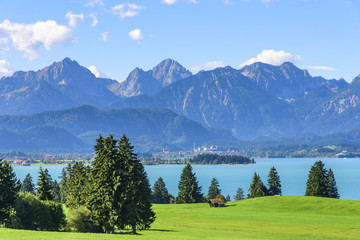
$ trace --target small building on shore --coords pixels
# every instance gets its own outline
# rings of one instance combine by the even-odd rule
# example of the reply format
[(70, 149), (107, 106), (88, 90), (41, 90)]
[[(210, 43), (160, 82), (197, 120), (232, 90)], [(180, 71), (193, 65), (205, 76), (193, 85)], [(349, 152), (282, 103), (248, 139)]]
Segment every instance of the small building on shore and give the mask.
[(220, 199), (209, 199), (208, 202), (210, 207), (225, 207), (225, 203)]

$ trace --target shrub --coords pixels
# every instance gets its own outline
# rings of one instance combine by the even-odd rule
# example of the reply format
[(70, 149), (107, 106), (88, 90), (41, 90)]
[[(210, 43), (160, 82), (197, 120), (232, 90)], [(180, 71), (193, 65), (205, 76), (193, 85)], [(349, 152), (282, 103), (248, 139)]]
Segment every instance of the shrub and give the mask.
[(50, 201), (42, 201), (36, 196), (30, 193), (24, 192), (25, 193), (20, 193), (18, 197), (15, 202), (15, 212), (12, 218), (11, 226), (9, 227), (16, 228), (32, 230), (48, 230), (52, 231), (61, 230), (65, 223), (65, 216), (62, 210), (61, 204), (56, 202)]
[(79, 206), (78, 208), (74, 209), (70, 209), (67, 216), (67, 225), (66, 229), (67, 231), (78, 232), (102, 232), (102, 229), (93, 221), (92, 220), (92, 215), (90, 210), (83, 206)]

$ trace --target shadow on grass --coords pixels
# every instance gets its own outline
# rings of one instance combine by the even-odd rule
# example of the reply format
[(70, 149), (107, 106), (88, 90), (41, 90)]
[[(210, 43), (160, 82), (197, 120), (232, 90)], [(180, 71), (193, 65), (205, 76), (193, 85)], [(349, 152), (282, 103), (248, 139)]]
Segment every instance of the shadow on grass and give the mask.
[(149, 229), (146, 231), (153, 231), (166, 232), (178, 232), (173, 230), (157, 229)]
[(227, 204), (229, 205), (225, 205), (225, 207), (232, 207), (237, 205), (235, 204)]

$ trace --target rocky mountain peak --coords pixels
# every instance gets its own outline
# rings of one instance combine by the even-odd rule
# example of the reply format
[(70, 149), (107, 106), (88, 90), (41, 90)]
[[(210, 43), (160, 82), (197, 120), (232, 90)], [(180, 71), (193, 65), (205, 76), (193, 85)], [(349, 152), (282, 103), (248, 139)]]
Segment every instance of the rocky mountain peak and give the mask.
[(359, 83), (360, 81), (360, 73), (358, 76), (353, 79), (351, 83), (355, 83), (355, 82)]
[(156, 93), (164, 87), (169, 85), (181, 79), (188, 77), (193, 74), (174, 60), (169, 58), (164, 60), (157, 65), (151, 70), (145, 71), (139, 68), (135, 68), (128, 76), (125, 81), (120, 83), (118, 87), (114, 92), (118, 95), (129, 97), (136, 96), (143, 94), (148, 95), (152, 95)]
[(166, 59), (161, 62), (151, 70), (151, 76), (159, 81), (160, 81), (163, 87), (167, 86), (172, 83), (180, 79), (191, 76), (193, 74), (185, 68), (176, 61), (172, 59), (168, 58), (169, 59)]

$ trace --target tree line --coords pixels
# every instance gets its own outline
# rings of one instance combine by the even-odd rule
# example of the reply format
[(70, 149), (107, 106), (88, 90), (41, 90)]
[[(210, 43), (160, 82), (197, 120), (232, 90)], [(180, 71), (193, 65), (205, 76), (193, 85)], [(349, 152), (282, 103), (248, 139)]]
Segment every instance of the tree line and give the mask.
[[(154, 183), (152, 190), (152, 197), (151, 201), (154, 203), (196, 203), (205, 202), (210, 199), (218, 198), (226, 202), (232, 200), (228, 194), (225, 198), (221, 193), (221, 189), (219, 185), (219, 181), (215, 178), (212, 179), (206, 197), (202, 192), (190, 162), (184, 168), (181, 174), (178, 186), (178, 195), (176, 198), (169, 194), (164, 181), (161, 177)], [(317, 161), (311, 168), (309, 172), (305, 196), (314, 196), (321, 197), (338, 198), (340, 197), (336, 183), (334, 174), (331, 168), (327, 170), (322, 162), (323, 161)], [(259, 175), (255, 172), (249, 187), (247, 196), (246, 197), (244, 191), (240, 186), (237, 190), (236, 193), (233, 197), (234, 200), (242, 200), (246, 198), (251, 198), (267, 196), (278, 196), (282, 195), (282, 187), (280, 177), (275, 167), (272, 167), (268, 174), (267, 187), (262, 181)]]
[(190, 163), (195, 164), (208, 164), (212, 165), (219, 164), (254, 164), (255, 160), (245, 156), (237, 155), (228, 155), (208, 154), (200, 154), (190, 159)]
[[(0, 195), (0, 223), (8, 227), (39, 230), (62, 230), (86, 232), (98, 232), (111, 233), (115, 230), (130, 228), (132, 233), (136, 235), (136, 230), (148, 229), (155, 219), (155, 214), (152, 210), (151, 199), (151, 188), (144, 168), (134, 152), (128, 138), (124, 134), (120, 140), (115, 140), (111, 135), (105, 139), (100, 135), (95, 146), (95, 159), (90, 167), (80, 162), (70, 165), (63, 169), (60, 184), (52, 180), (47, 169), (40, 168), (36, 189), (29, 174), (22, 183), (17, 180), (12, 168), (8, 163), (2, 160), (0, 162), (0, 185), (4, 188)], [(67, 222), (62, 207), (62, 203), (67, 206)]]

